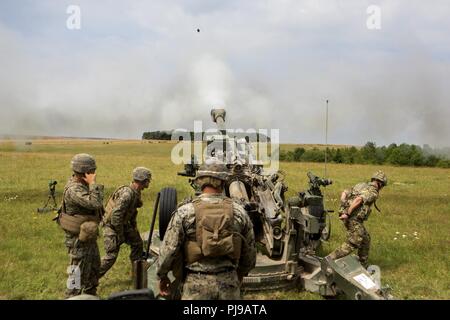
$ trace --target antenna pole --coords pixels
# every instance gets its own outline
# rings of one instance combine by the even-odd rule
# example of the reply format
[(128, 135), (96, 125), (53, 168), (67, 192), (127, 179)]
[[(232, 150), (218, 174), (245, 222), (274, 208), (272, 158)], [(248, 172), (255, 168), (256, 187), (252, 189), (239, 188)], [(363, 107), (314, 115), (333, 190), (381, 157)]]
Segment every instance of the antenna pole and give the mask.
[(329, 100), (327, 98), (326, 103), (326, 117), (325, 140), (325, 167), (324, 178), (327, 178), (327, 160), (328, 142), (328, 138), (327, 140), (328, 134), (328, 104)]

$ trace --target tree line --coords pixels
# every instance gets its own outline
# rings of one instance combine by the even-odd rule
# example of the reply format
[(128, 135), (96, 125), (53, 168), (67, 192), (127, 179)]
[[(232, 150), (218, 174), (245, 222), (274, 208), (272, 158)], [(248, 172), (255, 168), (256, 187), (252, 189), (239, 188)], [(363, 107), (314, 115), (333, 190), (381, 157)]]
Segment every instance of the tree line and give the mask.
[(172, 132), (170, 131), (154, 131), (150, 132), (144, 132), (142, 136), (142, 139), (145, 140), (171, 140)]
[(350, 164), (386, 164), (402, 166), (416, 166), (435, 167), (450, 168), (450, 159), (443, 155), (438, 155), (430, 153), (430, 148), (426, 145), (422, 148), (416, 145), (410, 145), (405, 143), (398, 145), (393, 143), (388, 146), (377, 147), (375, 143), (371, 142), (367, 142), (363, 147), (359, 149), (355, 147), (318, 149), (317, 147), (307, 150), (301, 147), (297, 148), (293, 151), (280, 151), (280, 161), (297, 162), (324, 162), (326, 154), (328, 162)]
[[(179, 134), (178, 140), (183, 140), (179, 137), (189, 134), (190, 136), (190, 140), (193, 141), (196, 139), (196, 135), (192, 131), (188, 133), (179, 131), (181, 132), (170, 130), (172, 131), (157, 131), (143, 132), (142, 139), (145, 140), (171, 140), (172, 136), (177, 137)], [(258, 132), (253, 133), (239, 132), (233, 132), (229, 133), (227, 132), (228, 136), (232, 138), (245, 138), (251, 141), (270, 141), (270, 137), (268, 137)], [(202, 131), (200, 136), (204, 139), (205, 134), (208, 135), (208, 134)]]

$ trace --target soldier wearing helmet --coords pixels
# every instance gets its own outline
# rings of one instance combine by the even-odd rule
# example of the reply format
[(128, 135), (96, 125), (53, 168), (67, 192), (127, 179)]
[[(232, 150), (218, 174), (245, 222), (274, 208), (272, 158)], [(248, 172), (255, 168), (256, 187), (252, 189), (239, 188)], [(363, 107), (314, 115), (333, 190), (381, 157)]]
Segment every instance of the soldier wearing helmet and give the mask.
[(96, 289), (98, 284), (100, 261), (99, 249), (96, 242), (98, 234), (98, 224), (101, 218), (103, 211), (103, 186), (96, 184), (96, 164), (95, 160), (91, 155), (85, 154), (77, 154), (72, 158), (71, 165), (73, 174), (64, 188), (63, 198), (57, 221), (65, 232), (66, 236), (65, 244), (68, 249), (70, 260), (70, 264), (67, 270), (68, 274), (66, 297), (70, 297), (84, 293), (87, 294), (96, 295)]
[(103, 228), (105, 255), (101, 261), (100, 276), (103, 276), (114, 264), (118, 256), (121, 244), (126, 243), (131, 247), (130, 257), (131, 264), (132, 263), (143, 258), (143, 243), (137, 225), (137, 220), (138, 208), (142, 207), (141, 191), (149, 187), (152, 178), (152, 174), (150, 170), (144, 167), (136, 167), (132, 173), (132, 181), (130, 185), (124, 185), (117, 188), (110, 197), (107, 203), (103, 220)]
[(354, 250), (357, 250), (358, 256), (361, 263), (364, 267), (368, 268), (368, 261), (371, 238), (363, 224), (368, 218), (371, 212), (371, 208), (375, 203), (379, 195), (380, 190), (387, 185), (387, 176), (381, 171), (377, 171), (372, 177), (370, 183), (360, 183), (356, 185), (350, 190), (344, 190), (341, 196), (341, 205), (339, 211), (341, 221), (342, 220), (347, 231), (347, 241), (331, 253), (328, 257), (335, 259), (341, 258), (349, 254)]
[(252, 223), (248, 215), (242, 206), (224, 195), (223, 191), (227, 175), (227, 168), (224, 164), (210, 163), (201, 166), (194, 181), (201, 190), (202, 194), (190, 202), (181, 206), (174, 212), (164, 237), (160, 250), (157, 273), (159, 280), (160, 295), (167, 296), (172, 293), (168, 273), (176, 268), (177, 263), (182, 262), (183, 276), (182, 299), (187, 300), (209, 299), (216, 300), (240, 299), (240, 287), (243, 277), (255, 266), (256, 256), (256, 249)]

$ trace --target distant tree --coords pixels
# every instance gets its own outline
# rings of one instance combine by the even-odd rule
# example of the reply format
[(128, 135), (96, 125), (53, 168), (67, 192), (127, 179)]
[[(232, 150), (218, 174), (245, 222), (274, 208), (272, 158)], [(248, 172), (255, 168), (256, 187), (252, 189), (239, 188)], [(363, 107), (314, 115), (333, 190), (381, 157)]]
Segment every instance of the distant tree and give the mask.
[(441, 159), (437, 162), (436, 166), (442, 168), (450, 168), (450, 160), (446, 159)]
[(327, 157), (327, 162), (329, 162), (333, 161), (334, 157), (335, 157), (336, 149), (332, 148), (328, 148), (328, 146), (325, 150)]
[(423, 166), (425, 162), (425, 158), (422, 150), (419, 146), (413, 145), (411, 145), (410, 148), (410, 161), (409, 165), (418, 166)]
[(142, 136), (142, 139), (147, 140), (171, 140), (171, 133), (166, 131), (154, 131), (150, 132), (144, 132)]
[(293, 153), (293, 160), (298, 162), (301, 161), (301, 158), (303, 154), (304, 154), (306, 150), (303, 148), (296, 148)]
[(325, 152), (321, 150), (320, 150), (316, 147), (313, 148), (308, 150), (307, 150), (303, 153), (302, 158), (301, 156), (302, 161), (309, 162), (324, 162), (325, 158)]
[(352, 164), (355, 163), (355, 160), (358, 154), (358, 150), (356, 147), (352, 146), (351, 148), (345, 148), (343, 151), (343, 162), (348, 164)]
[(381, 164), (385, 163), (386, 158), (387, 148), (384, 146), (380, 147), (379, 146), (376, 150), (376, 164)]
[(397, 144), (393, 143), (389, 145), (385, 151), (385, 159), (388, 159), (392, 153), (392, 152), (398, 148)]
[(342, 149), (337, 149), (337, 150), (334, 155), (333, 160), (334, 162), (339, 163), (343, 163), (344, 159), (343, 161), (343, 156), (341, 150)]
[(437, 156), (433, 155), (430, 155), (426, 157), (424, 165), (431, 167), (433, 167), (437, 166), (440, 160)]
[(375, 164), (377, 163), (377, 151), (376, 144), (373, 142), (367, 142), (359, 151), (360, 158), (362, 163)]
[(280, 151), (279, 157), (280, 161), (285, 161), (290, 162), (294, 161), (294, 153), (291, 151)]
[(404, 144), (401, 144), (401, 145), (392, 150), (387, 160), (390, 164), (399, 165), (408, 165), (409, 163), (409, 149), (408, 145)]

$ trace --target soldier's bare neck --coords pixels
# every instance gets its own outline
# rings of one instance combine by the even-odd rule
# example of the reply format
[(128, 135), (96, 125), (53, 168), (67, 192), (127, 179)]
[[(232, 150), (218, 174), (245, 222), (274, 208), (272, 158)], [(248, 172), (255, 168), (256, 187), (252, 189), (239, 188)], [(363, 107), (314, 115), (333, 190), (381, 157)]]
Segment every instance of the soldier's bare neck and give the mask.
[(202, 193), (205, 194), (218, 194), (222, 193), (222, 189), (215, 188), (211, 186), (208, 185), (206, 186), (202, 189)]

